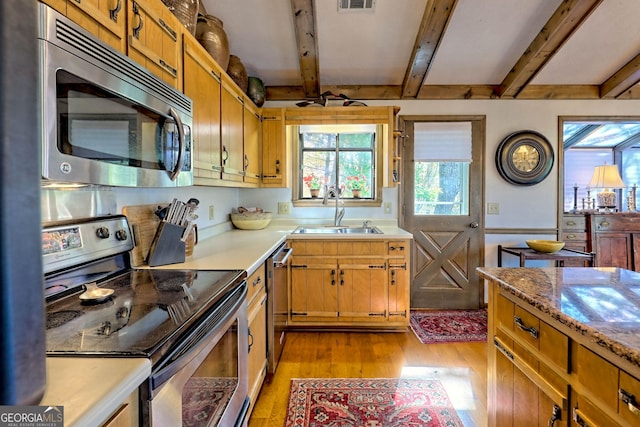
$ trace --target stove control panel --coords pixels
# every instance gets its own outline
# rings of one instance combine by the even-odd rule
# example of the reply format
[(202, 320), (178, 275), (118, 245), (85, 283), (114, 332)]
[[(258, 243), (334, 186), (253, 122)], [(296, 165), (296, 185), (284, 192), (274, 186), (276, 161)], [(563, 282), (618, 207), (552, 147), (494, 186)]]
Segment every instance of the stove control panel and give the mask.
[(129, 225), (126, 217), (121, 215), (90, 218), (80, 220), (71, 220), (45, 224), (42, 233), (42, 247), (44, 274), (73, 266), (104, 257), (118, 254), (132, 250), (133, 244), (129, 230)]

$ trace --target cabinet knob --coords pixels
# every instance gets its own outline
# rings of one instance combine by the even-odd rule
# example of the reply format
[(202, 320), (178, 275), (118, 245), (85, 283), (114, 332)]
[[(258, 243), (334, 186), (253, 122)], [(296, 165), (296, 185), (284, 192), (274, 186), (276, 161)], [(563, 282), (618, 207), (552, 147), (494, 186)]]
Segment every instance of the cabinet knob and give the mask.
[(474, 228), (474, 229), (479, 227), (479, 223), (475, 221), (471, 222), (469, 226), (471, 227), (469, 228)]

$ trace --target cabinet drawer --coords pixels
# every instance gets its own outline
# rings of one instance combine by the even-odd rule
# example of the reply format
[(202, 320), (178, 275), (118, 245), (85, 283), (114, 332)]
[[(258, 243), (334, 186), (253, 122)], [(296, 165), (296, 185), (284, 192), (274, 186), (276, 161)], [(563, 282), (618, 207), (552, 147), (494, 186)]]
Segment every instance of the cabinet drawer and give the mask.
[(388, 246), (388, 255), (404, 256), (408, 256), (410, 247), (409, 245), (409, 241), (389, 241), (387, 246)]
[(608, 361), (583, 346), (579, 346), (576, 357), (578, 381), (585, 387), (585, 392), (597, 399), (610, 410), (617, 411), (618, 403), (618, 379), (619, 369)]
[(564, 334), (543, 321), (533, 314), (519, 306), (515, 304), (503, 295), (498, 295), (496, 313), (498, 327), (508, 330), (518, 343), (525, 343), (534, 349), (538, 350), (538, 354), (532, 354), (536, 357), (542, 355), (543, 359), (559, 368), (564, 372), (569, 372), (569, 338)]
[(563, 217), (562, 230), (573, 230), (582, 231), (586, 230), (586, 217), (583, 215), (580, 216), (576, 215), (569, 215)]
[(631, 232), (640, 230), (640, 215), (617, 215), (594, 215), (592, 218), (592, 231), (627, 231)]
[(265, 285), (265, 267), (266, 266), (262, 265), (248, 277), (247, 281), (248, 287), (247, 300), (250, 305), (255, 296), (260, 293), (264, 293)]
[(566, 242), (568, 244), (571, 242), (586, 242), (587, 240), (587, 233), (585, 232), (578, 232), (568, 231), (562, 233), (562, 241)]
[(619, 402), (618, 413), (622, 418), (631, 424), (634, 424), (640, 422), (640, 408), (637, 406), (640, 405), (640, 381), (622, 370), (620, 371), (619, 386)]

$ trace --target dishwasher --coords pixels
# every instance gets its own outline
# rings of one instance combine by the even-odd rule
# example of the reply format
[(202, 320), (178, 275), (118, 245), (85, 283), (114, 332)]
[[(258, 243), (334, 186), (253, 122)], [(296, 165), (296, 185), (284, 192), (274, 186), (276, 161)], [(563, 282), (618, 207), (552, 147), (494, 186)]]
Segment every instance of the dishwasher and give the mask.
[(286, 337), (286, 330), (288, 318), (287, 308), (288, 304), (288, 295), (287, 288), (289, 265), (289, 259), (292, 253), (293, 249), (287, 246), (286, 241), (276, 249), (269, 257), (266, 261), (266, 273), (267, 281), (266, 285), (267, 293), (267, 342), (268, 362), (267, 381), (270, 381), (276, 370), (284, 345)]

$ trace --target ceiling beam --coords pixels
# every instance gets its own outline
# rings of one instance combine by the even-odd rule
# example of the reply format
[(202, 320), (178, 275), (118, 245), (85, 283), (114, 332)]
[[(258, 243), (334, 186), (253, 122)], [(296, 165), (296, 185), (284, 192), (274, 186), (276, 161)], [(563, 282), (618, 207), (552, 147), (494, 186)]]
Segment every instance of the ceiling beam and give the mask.
[(317, 29), (314, 5), (314, 0), (291, 0), (291, 8), (293, 17), (296, 41), (304, 92), (304, 98), (316, 99), (320, 97), (319, 66), (318, 59)]
[(564, 0), (521, 56), (500, 85), (500, 96), (504, 98), (515, 98), (542, 68), (597, 7), (601, 4), (603, 0)]
[(457, 0), (427, 0), (422, 20), (411, 55), (402, 85), (402, 98), (413, 98), (417, 97), (424, 82), (438, 47), (442, 39), (447, 25), (455, 7)]
[[(490, 85), (423, 85), (416, 99), (423, 100), (452, 100), (485, 99), (498, 99), (499, 87)], [(537, 99), (600, 99), (598, 85), (530, 85), (523, 89), (517, 99)], [(321, 87), (320, 94), (329, 91), (336, 94), (343, 94), (353, 100), (397, 100), (402, 99), (402, 87), (398, 85), (326, 85)], [(266, 100), (271, 101), (285, 101), (300, 100), (306, 98), (303, 86), (266, 86)], [(625, 92), (625, 99), (640, 99), (640, 90)]]
[(616, 98), (640, 82), (640, 53), (619, 70), (615, 73), (600, 86), (600, 94), (602, 98)]

